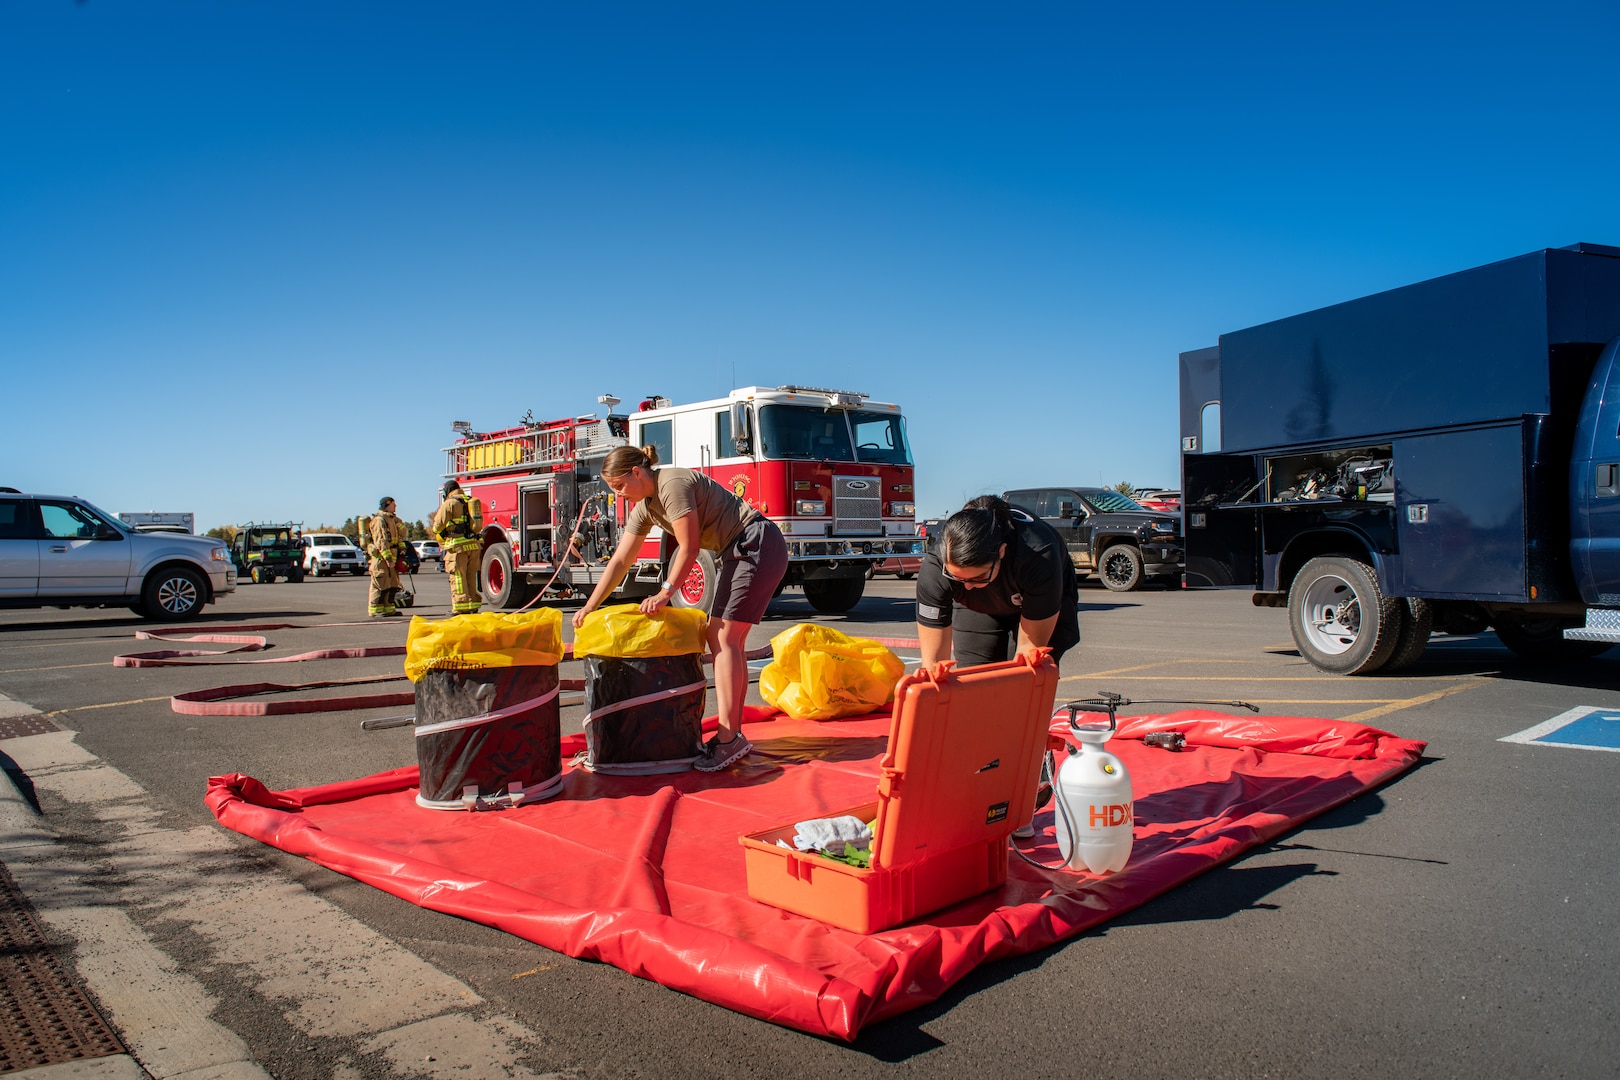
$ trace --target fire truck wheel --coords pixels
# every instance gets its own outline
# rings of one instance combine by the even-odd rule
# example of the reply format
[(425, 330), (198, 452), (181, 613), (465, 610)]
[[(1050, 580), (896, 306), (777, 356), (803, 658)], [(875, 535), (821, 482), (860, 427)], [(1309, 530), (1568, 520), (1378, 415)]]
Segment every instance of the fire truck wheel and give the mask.
[(706, 612), (710, 610), (716, 586), (717, 570), (714, 556), (706, 550), (700, 550), (697, 558), (683, 583), (671, 598), (671, 607), (700, 608)]
[(850, 611), (860, 600), (864, 591), (864, 579), (860, 577), (807, 581), (803, 585), (806, 598), (817, 613), (834, 614)]
[(532, 598), (534, 589), (526, 576), (514, 572), (510, 546), (506, 543), (493, 543), (485, 550), (482, 561), (481, 577), (483, 602), (496, 610), (508, 610), (520, 608)]

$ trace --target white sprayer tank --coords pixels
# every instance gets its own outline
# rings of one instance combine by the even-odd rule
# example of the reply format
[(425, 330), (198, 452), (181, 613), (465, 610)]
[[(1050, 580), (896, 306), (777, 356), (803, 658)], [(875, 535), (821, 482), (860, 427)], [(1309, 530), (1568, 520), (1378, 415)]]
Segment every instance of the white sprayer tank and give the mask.
[(1133, 798), (1130, 778), (1122, 762), (1104, 748), (1112, 732), (1107, 728), (1076, 727), (1073, 732), (1081, 744), (1080, 752), (1064, 756), (1054, 786), (1054, 822), (1058, 847), (1067, 867), (1099, 874), (1118, 871), (1125, 866), (1132, 848), (1134, 829)]

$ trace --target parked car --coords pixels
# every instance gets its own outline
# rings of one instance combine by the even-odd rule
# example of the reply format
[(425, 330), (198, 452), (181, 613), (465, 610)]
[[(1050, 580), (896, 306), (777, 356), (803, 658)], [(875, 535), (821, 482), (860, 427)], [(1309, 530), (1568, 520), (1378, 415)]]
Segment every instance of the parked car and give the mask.
[(334, 575), (345, 571), (354, 575), (364, 574), (367, 570), (367, 561), (362, 552), (352, 544), (349, 538), (339, 533), (315, 533), (303, 535), (303, 568), (307, 574), (318, 577)]
[(1166, 513), (1179, 513), (1182, 506), (1181, 491), (1169, 489), (1144, 489), (1136, 492), (1133, 496), (1134, 500), (1145, 509)]
[(444, 572), (442, 550), (437, 540), (425, 540), (413, 541), (412, 546), (415, 550), (421, 562), (433, 561), (437, 563), (439, 572)]
[(128, 607), (143, 617), (168, 621), (188, 619), (237, 587), (237, 575), (228, 548), (218, 539), (170, 533), (143, 533), (78, 497), (25, 494), (14, 488), (0, 488), (0, 608), (70, 607)]
[(1094, 572), (1111, 591), (1132, 591), (1152, 577), (1179, 577), (1185, 567), (1185, 555), (1179, 515), (1150, 511), (1119, 492), (1107, 488), (1077, 486), (1011, 490), (1002, 494), (1005, 500), (1050, 523), (1065, 539), (1073, 562), (1083, 577)]
[(915, 577), (922, 564), (922, 557), (891, 557), (869, 565), (867, 573), (868, 578), (880, 575), (892, 574), (901, 580), (909, 580)]

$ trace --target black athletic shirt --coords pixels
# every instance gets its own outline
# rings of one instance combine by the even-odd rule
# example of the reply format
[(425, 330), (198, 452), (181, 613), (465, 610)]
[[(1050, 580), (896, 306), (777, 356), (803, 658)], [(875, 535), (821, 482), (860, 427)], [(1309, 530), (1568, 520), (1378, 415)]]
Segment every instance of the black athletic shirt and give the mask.
[(967, 589), (945, 577), (939, 547), (925, 556), (918, 574), (916, 589), (917, 623), (941, 629), (951, 626), (955, 606), (993, 616), (1016, 616), (1037, 622), (1061, 613), (1066, 608), (1072, 620), (1078, 596), (1074, 567), (1062, 537), (1050, 525), (1016, 508), (1011, 511), (1014, 529), (994, 580), (983, 588)]

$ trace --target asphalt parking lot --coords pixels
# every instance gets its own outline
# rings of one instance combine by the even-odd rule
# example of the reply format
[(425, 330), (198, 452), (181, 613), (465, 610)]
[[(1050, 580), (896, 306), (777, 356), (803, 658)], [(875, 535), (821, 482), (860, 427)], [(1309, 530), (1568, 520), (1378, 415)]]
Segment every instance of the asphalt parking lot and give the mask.
[[(1492, 638), (1436, 638), (1420, 663), (1398, 676), (1349, 679), (1319, 674), (1294, 654), (1284, 612), (1251, 608), (1246, 594), (1158, 590), (1119, 594), (1082, 586), (1082, 644), (1063, 660), (1060, 699), (1113, 690), (1134, 698), (1247, 699), (1269, 713), (1363, 721), (1429, 744), (1423, 763), (1400, 778), (1094, 931), (1039, 954), (983, 966), (937, 1003), (868, 1029), (849, 1047), (737, 1015), (606, 966), (563, 957), (495, 930), (422, 909), (219, 828), (201, 801), (208, 776), (240, 771), (276, 788), (321, 784), (415, 763), (409, 729), (362, 733), (359, 720), (403, 710), (237, 718), (175, 715), (167, 699), (179, 691), (260, 679), (292, 682), (398, 673), (397, 656), (257, 668), (250, 679), (227, 667), (116, 669), (112, 656), (156, 648), (131, 636), (148, 625), (121, 611), (0, 612), (0, 693), (46, 713), (85, 761), (30, 770), (29, 739), (0, 741), (78, 866), (76, 910), (114, 907), (160, 954), (151, 979), (178, 978), (201, 989), (191, 1007), (174, 991), (177, 1016), (200, 1013), (275, 1077), (546, 1075), (671, 1077), (734, 1076), (1611, 1076), (1620, 1062), (1620, 850), (1608, 826), (1620, 810), (1620, 754), (1499, 741), (1579, 706), (1620, 708), (1620, 652), (1574, 666), (1535, 667), (1513, 657)], [(269, 633), (275, 656), (334, 646), (403, 644), (406, 620), (364, 620), (364, 578), (243, 586), (197, 624), (294, 623)], [(849, 616), (816, 617), (795, 589), (782, 594), (750, 644), (812, 617), (858, 635), (913, 637), (911, 583), (879, 578)], [(460, 1036), (424, 1028), (421, 1043), (379, 1034), (400, 1002), (377, 994), (396, 971), (395, 999), (455, 999)], [(83, 919), (75, 962), (116, 1022), (146, 984), (124, 972), (128, 1001), (96, 957), (94, 920)], [(524, 1071), (449, 1068), (443, 1045), (507, 1032)], [(435, 572), (417, 576), (420, 615), (447, 615), (448, 583)], [(344, 921), (289, 929), (269, 913), (316, 903)], [(7, 867), (25, 888), (36, 882), (55, 856)], [(313, 940), (343, 963), (297, 961)], [(579, 731), (580, 707), (564, 708), (564, 731)]]

